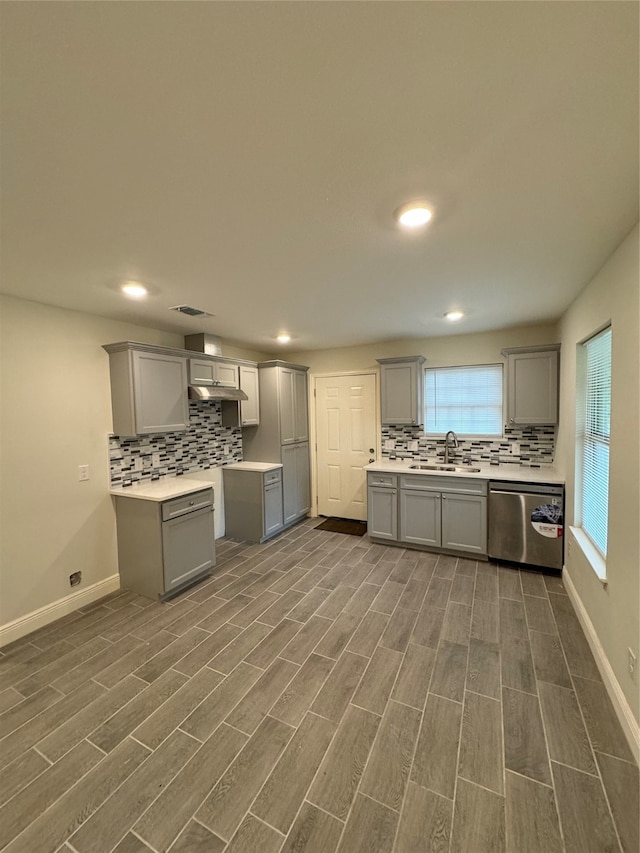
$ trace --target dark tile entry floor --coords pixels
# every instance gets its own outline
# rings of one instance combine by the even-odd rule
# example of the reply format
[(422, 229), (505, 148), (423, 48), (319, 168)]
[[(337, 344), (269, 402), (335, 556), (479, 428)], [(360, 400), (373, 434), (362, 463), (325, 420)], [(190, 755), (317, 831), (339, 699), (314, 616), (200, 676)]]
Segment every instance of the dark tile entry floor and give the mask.
[(122, 591), (27, 637), (0, 652), (0, 848), (13, 853), (162, 853), (376, 853), (530, 851), (537, 853), (638, 850), (638, 773), (565, 590), (557, 577), (371, 544), (368, 539), (314, 530), (318, 519), (311, 519), (261, 547), (221, 541), (215, 575), (165, 605)]

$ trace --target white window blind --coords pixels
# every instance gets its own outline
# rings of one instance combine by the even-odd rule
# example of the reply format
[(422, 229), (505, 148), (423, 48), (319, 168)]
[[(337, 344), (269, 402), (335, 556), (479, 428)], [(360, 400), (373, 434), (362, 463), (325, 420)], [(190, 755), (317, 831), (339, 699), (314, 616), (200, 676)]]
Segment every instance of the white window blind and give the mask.
[(450, 430), (467, 435), (502, 436), (503, 402), (503, 373), (502, 364), (439, 368), (428, 368), (425, 372), (425, 432), (429, 434), (443, 434)]
[(582, 344), (582, 367), (578, 391), (578, 450), (581, 475), (579, 485), (579, 512), (582, 528), (603, 556), (607, 554), (610, 424), (611, 398), (611, 329), (609, 328)]

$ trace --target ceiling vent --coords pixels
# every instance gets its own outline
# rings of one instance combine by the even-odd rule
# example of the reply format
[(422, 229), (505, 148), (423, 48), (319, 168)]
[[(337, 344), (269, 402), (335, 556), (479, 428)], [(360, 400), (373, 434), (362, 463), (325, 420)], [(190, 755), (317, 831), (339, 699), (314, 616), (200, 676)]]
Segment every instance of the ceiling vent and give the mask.
[(168, 310), (173, 310), (186, 315), (194, 317), (210, 317), (215, 316), (208, 312), (186, 305), (179, 305), (177, 306), (173, 306)]

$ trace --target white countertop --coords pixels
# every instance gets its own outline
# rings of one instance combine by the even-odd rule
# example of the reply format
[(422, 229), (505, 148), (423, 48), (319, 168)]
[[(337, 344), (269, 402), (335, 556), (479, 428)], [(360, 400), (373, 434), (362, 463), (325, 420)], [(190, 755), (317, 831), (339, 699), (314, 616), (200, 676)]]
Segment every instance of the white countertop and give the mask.
[(242, 461), (223, 466), (223, 471), (227, 469), (234, 470), (241, 470), (259, 472), (266, 472), (283, 467), (282, 463), (263, 462)]
[(144, 481), (127, 486), (115, 486), (110, 489), (110, 494), (119, 497), (125, 497), (160, 502), (188, 494), (212, 488), (213, 483), (181, 476), (179, 477), (164, 477), (159, 480), (151, 481)]
[(447, 471), (411, 469), (410, 465), (419, 464), (442, 464), (442, 458), (425, 460), (407, 459), (395, 460), (383, 459), (365, 466), (366, 471), (393, 473), (407, 473), (427, 476), (460, 477), (537, 483), (564, 484), (564, 478), (558, 471), (551, 467), (533, 468), (516, 465), (504, 464), (496, 465), (482, 465), (473, 462), (469, 467), (474, 468), (481, 468), (480, 472), (462, 471)]

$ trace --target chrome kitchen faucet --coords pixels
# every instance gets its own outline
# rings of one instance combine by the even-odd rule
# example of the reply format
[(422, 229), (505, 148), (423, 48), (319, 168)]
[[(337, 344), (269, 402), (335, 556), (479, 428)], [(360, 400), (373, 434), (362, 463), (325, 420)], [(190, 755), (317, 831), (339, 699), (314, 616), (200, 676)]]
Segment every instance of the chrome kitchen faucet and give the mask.
[(458, 439), (454, 431), (451, 430), (446, 433), (445, 440), (444, 463), (449, 464), (450, 451), (450, 447), (449, 440), (451, 436), (453, 439), (453, 448), (457, 449), (459, 445)]

